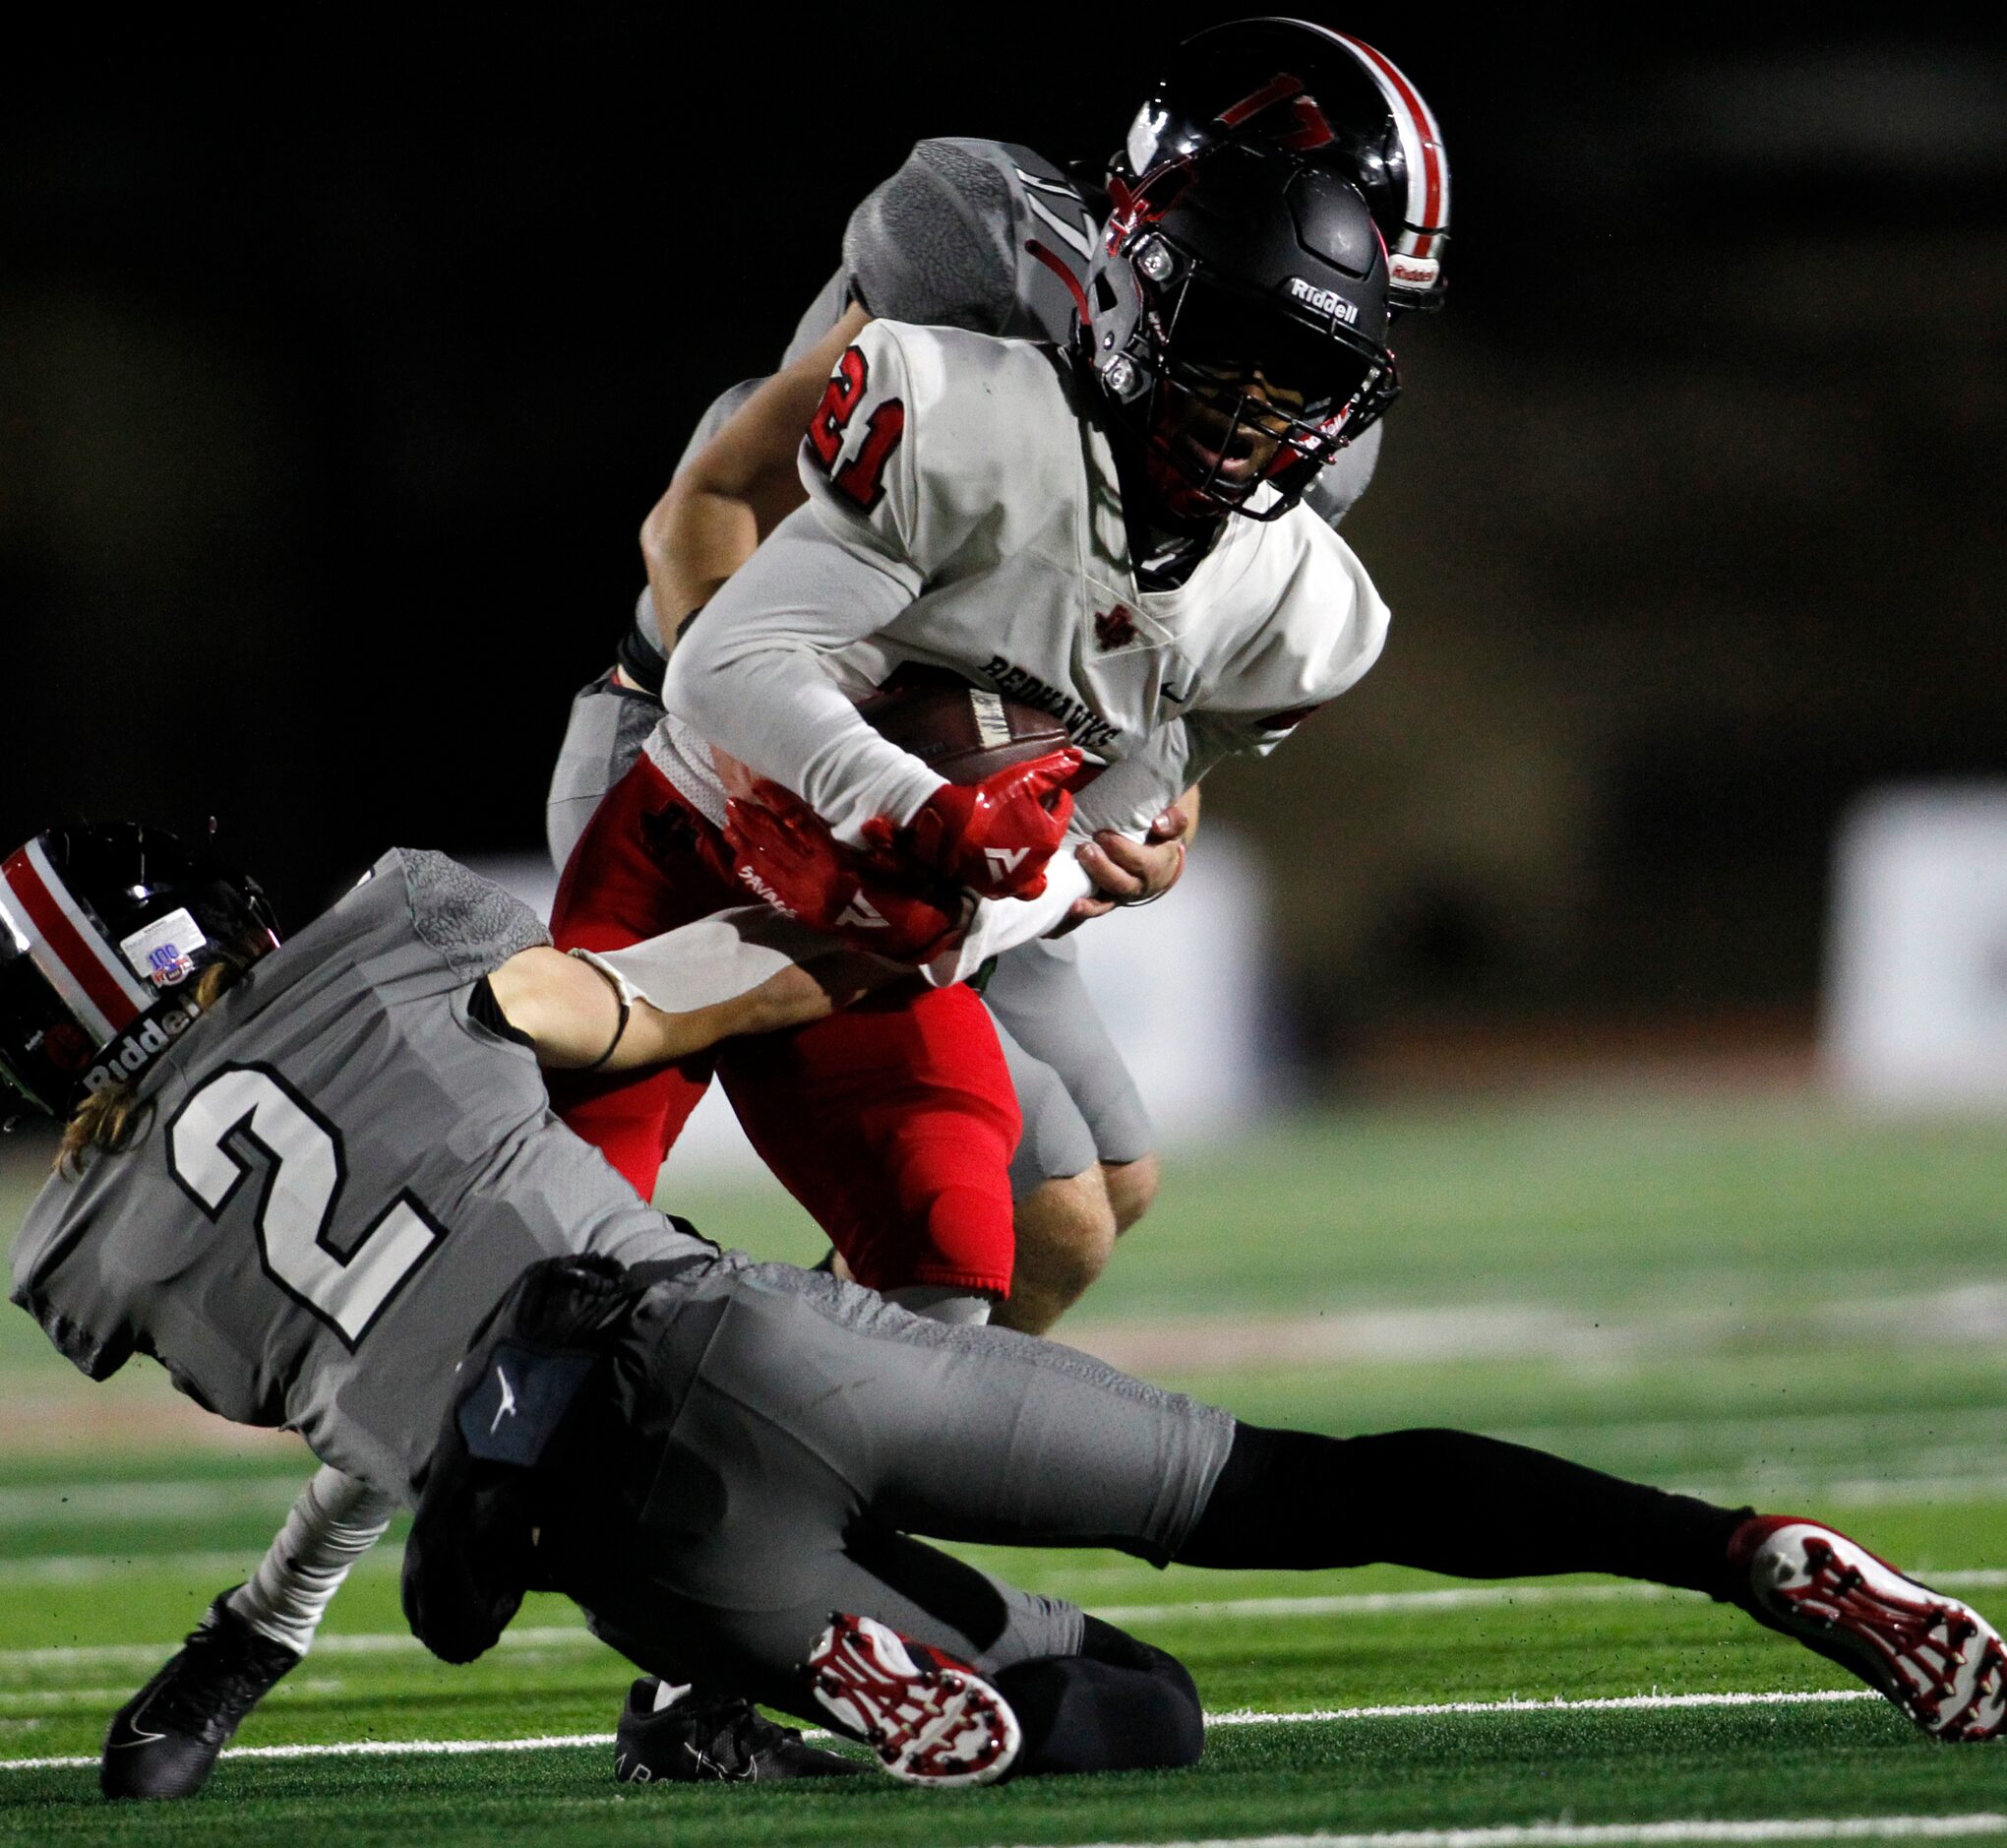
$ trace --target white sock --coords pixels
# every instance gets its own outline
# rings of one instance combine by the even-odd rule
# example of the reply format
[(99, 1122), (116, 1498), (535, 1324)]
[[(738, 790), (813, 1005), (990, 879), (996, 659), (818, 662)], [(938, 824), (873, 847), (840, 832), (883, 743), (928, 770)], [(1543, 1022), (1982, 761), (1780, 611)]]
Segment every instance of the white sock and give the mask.
[(383, 1535), (395, 1505), (390, 1497), (331, 1466), (323, 1466), (300, 1493), (283, 1526), (251, 1578), (229, 1595), (229, 1607), (264, 1636), (304, 1654), (309, 1649), (325, 1610), (354, 1563)]

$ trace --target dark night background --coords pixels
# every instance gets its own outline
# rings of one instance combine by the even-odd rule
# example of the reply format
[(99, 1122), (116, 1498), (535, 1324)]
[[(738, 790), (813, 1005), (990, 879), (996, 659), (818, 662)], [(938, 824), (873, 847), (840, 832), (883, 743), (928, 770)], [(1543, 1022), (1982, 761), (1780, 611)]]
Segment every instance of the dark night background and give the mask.
[[(641, 577), (635, 535), (699, 410), (727, 382), (767, 369), (834, 257), (849, 208), (924, 134), (1001, 135), (1057, 154), (1115, 146), (1158, 43), (1227, 12), (1087, 6), (1053, 14), (872, 11), (814, 42), (799, 15), (603, 13), (476, 42), (310, 12), (292, 43), (225, 61), (184, 41), (14, 73), (0, 134), (0, 836), (75, 816), (221, 817), (225, 843), (267, 875), (297, 921), (393, 839), (473, 853), (536, 848), (544, 787), (572, 690), (605, 665)], [(2007, 366), (2007, 37), (1934, 29), (1926, 16), (1789, 8), (1710, 15), (1521, 8), (1474, 29), (1437, 10), (1363, 7), (1325, 18), (1389, 52), (1436, 107), (1455, 167), (1449, 311), (1396, 330), (1408, 381), (1374, 489), (1346, 527), (1396, 612), (1382, 666), (1274, 760), (1221, 772), (1212, 809), (1259, 841), (1278, 877), (1283, 956), (1308, 1038), (1337, 1048), (1389, 1020), (1691, 1016), (1726, 1008), (1810, 1017), (1833, 825), (1856, 791), (1885, 779), (1999, 774), (2007, 766), (1999, 479)]]

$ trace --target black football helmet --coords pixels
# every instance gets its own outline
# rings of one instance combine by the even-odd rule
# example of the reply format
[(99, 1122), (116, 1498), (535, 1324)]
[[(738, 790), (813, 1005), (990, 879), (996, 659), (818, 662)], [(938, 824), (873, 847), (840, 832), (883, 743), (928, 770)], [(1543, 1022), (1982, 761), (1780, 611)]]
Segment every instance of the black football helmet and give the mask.
[(1299, 501), (1318, 469), (1382, 414), (1399, 391), (1394, 357), (1387, 347), (1388, 273), (1384, 249), (1362, 195), (1334, 170), (1278, 148), (1227, 143), (1160, 162), (1133, 189), (1118, 179), (1106, 236), (1087, 272), (1076, 340), (1121, 424), (1141, 447), (1148, 479), (1165, 511), (1181, 522), (1208, 521), (1231, 511), (1259, 520), (1276, 519)]
[(1390, 301), (1397, 308), (1436, 308), (1444, 296), (1442, 266), (1451, 209), (1449, 166), (1436, 119), (1415, 87), (1389, 59), (1363, 41), (1298, 19), (1268, 17), (1232, 21), (1203, 31), (1180, 43), (1137, 115), (1114, 163), (1115, 176), (1133, 189), (1164, 163), (1234, 142), (1275, 148), (1330, 168), (1359, 188), (1388, 249)]
[(0, 1080), (39, 1111), (66, 1118), (87, 1095), (141, 1074), (197, 1016), (192, 978), (229, 951), (275, 948), (279, 936), (265, 894), (254, 881), (165, 831), (135, 823), (51, 829), (0, 861)]

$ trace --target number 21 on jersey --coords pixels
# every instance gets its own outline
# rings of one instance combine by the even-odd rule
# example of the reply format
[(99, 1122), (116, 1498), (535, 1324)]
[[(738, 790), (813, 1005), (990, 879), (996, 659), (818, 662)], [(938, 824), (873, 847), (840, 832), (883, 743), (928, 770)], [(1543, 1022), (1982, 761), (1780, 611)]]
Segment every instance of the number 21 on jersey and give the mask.
[(265, 1270), (279, 1287), (332, 1327), (352, 1350), (395, 1293), (446, 1233), (405, 1191), (345, 1244), (336, 1242), (332, 1225), (347, 1174), (340, 1133), (269, 1066), (225, 1066), (202, 1083), (176, 1113), (167, 1133), (169, 1163), (175, 1180), (209, 1219), (218, 1221), (242, 1183), (256, 1176), (260, 1189), (253, 1210), (254, 1226)]
[(853, 344), (842, 354), (811, 422), (805, 441), (811, 456), (835, 489), (868, 515), (882, 499), (884, 470), (903, 434), (906, 410), (902, 400), (890, 398), (876, 405), (868, 418), (864, 436), (852, 458), (838, 465), (853, 416), (866, 392), (869, 375), (867, 357), (859, 347)]

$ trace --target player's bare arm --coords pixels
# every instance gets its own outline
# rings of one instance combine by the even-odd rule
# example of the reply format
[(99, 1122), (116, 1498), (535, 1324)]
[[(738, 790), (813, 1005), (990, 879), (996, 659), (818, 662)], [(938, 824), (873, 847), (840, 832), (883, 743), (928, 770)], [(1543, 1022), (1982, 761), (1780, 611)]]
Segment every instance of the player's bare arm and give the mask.
[(840, 355), (872, 316), (860, 305), (850, 307), (815, 347), (761, 385), (670, 485), (644, 521), (639, 537), (652, 597), (664, 630), (664, 642), (673, 647), (675, 625), (688, 613), (702, 606), (755, 550), (766, 533), (805, 499), (796, 462), (800, 440)]
[(547, 947), (535, 947), (518, 952), (490, 975), (489, 984), (506, 1020), (532, 1041), (539, 1063), (552, 1070), (633, 1071), (688, 1057), (736, 1035), (776, 1031), (822, 1017), (899, 971), (877, 959), (852, 954), (831, 955), (812, 966), (787, 966), (742, 995), (692, 1010), (667, 1012), (637, 996), (627, 997), (597, 966)]

